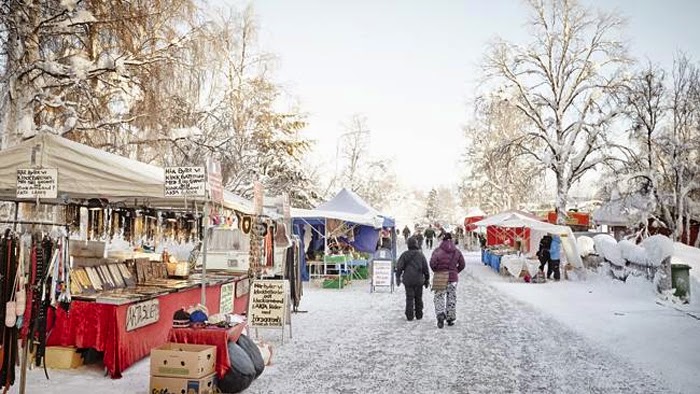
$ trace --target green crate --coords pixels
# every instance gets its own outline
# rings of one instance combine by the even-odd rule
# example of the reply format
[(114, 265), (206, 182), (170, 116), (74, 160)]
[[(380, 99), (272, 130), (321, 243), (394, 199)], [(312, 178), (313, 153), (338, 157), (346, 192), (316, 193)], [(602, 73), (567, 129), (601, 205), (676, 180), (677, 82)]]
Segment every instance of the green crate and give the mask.
[(369, 271), (367, 267), (365, 266), (360, 266), (355, 269), (354, 273), (354, 277), (358, 279), (368, 279), (369, 277)]

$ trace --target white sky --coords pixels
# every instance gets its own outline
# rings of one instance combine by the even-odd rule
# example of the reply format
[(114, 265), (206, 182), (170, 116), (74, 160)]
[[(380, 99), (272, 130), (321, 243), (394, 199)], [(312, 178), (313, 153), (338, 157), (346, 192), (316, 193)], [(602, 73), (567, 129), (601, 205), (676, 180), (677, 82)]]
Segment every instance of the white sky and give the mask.
[[(525, 6), (518, 0), (438, 0), (432, 1), (378, 0), (331, 1), (325, 0), (253, 0), (260, 28), (260, 43), (264, 49), (277, 55), (280, 61), (274, 77), (299, 101), (301, 109), (309, 114), (307, 136), (318, 141), (316, 152), (333, 165), (338, 136), (345, 131), (342, 126), (355, 112), (367, 116), (374, 151), (395, 159), (395, 166), (399, 180), (408, 185), (423, 189), (458, 182), (458, 157), (464, 145), (461, 129), (470, 115), (468, 103), (474, 96), (480, 76), (479, 64), (489, 40), (498, 35), (510, 40), (524, 40)], [(630, 22), (627, 31), (633, 55), (670, 66), (675, 49), (682, 49), (700, 61), (700, 43), (696, 18), (700, 13), (700, 2), (692, 1), (618, 0), (588, 1), (595, 6), (621, 10)]]

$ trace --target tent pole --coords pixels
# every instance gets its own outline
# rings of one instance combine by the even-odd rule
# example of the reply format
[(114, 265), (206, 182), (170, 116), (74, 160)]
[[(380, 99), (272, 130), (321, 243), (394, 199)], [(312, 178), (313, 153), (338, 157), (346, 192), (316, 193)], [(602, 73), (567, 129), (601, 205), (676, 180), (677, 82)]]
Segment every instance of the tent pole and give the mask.
[(203, 250), (202, 259), (202, 276), (200, 304), (204, 306), (206, 305), (206, 287), (207, 283), (206, 276), (206, 266), (207, 260), (208, 240), (209, 218), (209, 202), (207, 199), (204, 206), (203, 229), (204, 230), (202, 246)]

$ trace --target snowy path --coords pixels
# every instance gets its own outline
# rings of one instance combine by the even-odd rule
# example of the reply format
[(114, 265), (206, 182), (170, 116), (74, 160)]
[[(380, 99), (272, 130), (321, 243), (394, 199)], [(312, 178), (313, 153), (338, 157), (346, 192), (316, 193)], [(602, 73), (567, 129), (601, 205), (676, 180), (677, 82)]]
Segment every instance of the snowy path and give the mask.
[[(370, 294), (366, 282), (356, 282), (344, 290), (306, 289), (301, 308), (310, 312), (294, 316), (294, 338), (277, 347), (272, 366), (245, 392), (252, 393), (302, 392), (307, 393), (395, 393), (404, 392), (483, 393), (504, 392), (610, 393), (619, 392), (651, 393), (668, 392), (663, 384), (602, 349), (593, 345), (560, 324), (525, 305), (503, 295), (488, 285), (468, 275), (465, 270), (458, 289), (458, 320), (455, 326), (436, 329), (431, 293), (424, 293), (426, 311), (424, 320), (407, 322), (403, 315), (403, 287), (393, 294), (386, 292)], [(279, 332), (267, 332), (267, 339), (278, 341)]]

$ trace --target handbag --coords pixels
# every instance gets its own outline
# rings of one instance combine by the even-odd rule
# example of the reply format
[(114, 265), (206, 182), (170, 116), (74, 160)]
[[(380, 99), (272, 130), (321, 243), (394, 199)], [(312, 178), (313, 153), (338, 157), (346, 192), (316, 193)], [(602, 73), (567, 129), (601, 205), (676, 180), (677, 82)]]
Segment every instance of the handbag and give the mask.
[(432, 286), (432, 291), (443, 291), (447, 289), (449, 277), (449, 271), (437, 271), (439, 272), (434, 272)]

